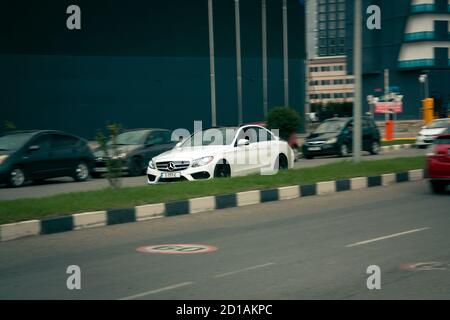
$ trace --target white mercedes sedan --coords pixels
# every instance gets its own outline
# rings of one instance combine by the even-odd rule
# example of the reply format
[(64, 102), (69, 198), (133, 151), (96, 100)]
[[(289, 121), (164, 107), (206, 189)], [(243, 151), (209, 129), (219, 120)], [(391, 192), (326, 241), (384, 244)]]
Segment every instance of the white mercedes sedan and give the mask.
[(212, 128), (196, 132), (188, 138), (177, 144), (175, 148), (160, 155), (149, 161), (147, 172), (148, 183), (153, 184), (169, 182), (203, 180), (215, 178), (240, 176), (257, 173), (264, 175), (274, 175), (280, 170), (293, 168), (294, 162), (294, 153), (288, 144), (270, 131), (263, 127), (254, 125), (247, 125), (240, 127), (228, 127)]

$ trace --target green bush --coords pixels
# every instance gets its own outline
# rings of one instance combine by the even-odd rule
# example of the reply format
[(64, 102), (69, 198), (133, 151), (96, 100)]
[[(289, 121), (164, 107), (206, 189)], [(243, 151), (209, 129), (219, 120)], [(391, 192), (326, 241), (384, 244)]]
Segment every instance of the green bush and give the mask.
[(271, 109), (267, 117), (266, 123), (269, 130), (275, 129), (279, 130), (280, 137), (285, 140), (288, 140), (291, 134), (295, 133), (299, 127), (300, 123), (300, 117), (298, 113), (294, 109), (287, 107), (276, 107)]

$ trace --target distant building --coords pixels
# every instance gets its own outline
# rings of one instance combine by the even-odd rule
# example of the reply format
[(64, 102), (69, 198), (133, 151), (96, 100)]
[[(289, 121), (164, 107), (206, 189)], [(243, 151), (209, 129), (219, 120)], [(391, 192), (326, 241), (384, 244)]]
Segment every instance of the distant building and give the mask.
[(347, 74), (347, 64), (345, 56), (335, 56), (333, 57), (322, 57), (309, 60), (309, 82), (308, 86), (309, 100), (311, 104), (322, 104), (324, 105), (331, 102), (353, 102), (354, 92), (354, 80), (353, 76)]
[[(390, 77), (389, 85), (404, 96), (404, 112), (399, 115), (399, 119), (416, 119), (421, 117), (421, 100), (425, 97), (424, 86), (417, 81), (421, 74), (427, 74), (429, 81), (429, 94), (436, 99), (436, 112), (440, 113), (439, 109), (450, 101), (450, 6), (450, 0), (362, 0), (364, 13), (369, 5), (378, 5), (381, 9), (381, 30), (370, 30), (364, 26), (362, 38), (363, 44), (363, 102), (365, 106), (365, 111), (369, 110), (365, 97), (369, 95), (384, 95), (384, 69), (389, 69)], [(347, 43), (353, 43), (353, 11), (354, 0), (347, 0)], [(347, 53), (350, 72), (353, 72), (353, 55), (352, 46), (347, 46)]]

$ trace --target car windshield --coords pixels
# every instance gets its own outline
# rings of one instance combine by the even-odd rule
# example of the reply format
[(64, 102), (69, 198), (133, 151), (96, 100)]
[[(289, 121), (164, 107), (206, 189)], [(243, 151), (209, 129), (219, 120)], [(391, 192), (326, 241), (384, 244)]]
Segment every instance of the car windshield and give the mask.
[(0, 151), (14, 151), (22, 147), (33, 135), (33, 133), (18, 133), (16, 134), (9, 134), (1, 136), (0, 137)]
[(331, 133), (336, 133), (340, 131), (341, 131), (344, 126), (345, 122), (336, 120), (332, 120), (334, 121), (327, 121), (323, 123), (318, 127), (314, 133), (318, 134)]
[(441, 120), (439, 121), (435, 121), (431, 123), (431, 124), (427, 126), (427, 129), (431, 129), (446, 128), (450, 127), (450, 121), (445, 120)]
[(213, 128), (205, 130), (196, 132), (183, 142), (182, 147), (201, 146), (213, 146), (228, 145), (232, 143), (236, 133), (237, 129), (235, 128)]
[(116, 144), (119, 145), (136, 145), (143, 144), (145, 139), (145, 137), (148, 132), (148, 130), (140, 130), (136, 131), (129, 131), (122, 133), (117, 136)]

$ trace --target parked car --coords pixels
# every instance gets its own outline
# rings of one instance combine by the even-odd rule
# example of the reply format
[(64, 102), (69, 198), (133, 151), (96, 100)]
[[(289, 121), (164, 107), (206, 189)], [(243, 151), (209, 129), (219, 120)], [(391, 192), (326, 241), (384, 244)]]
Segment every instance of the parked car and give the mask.
[[(177, 142), (171, 141), (171, 131), (163, 129), (148, 129), (138, 129), (128, 130), (122, 133), (117, 136), (116, 147), (118, 152), (118, 156), (122, 161), (122, 170), (129, 173), (132, 176), (137, 176), (145, 173), (148, 161), (154, 157), (173, 148)], [(108, 158), (100, 148), (99, 148), (94, 151), (95, 162), (93, 172), (93, 176), (97, 177), (107, 172), (107, 162)], [(111, 142), (108, 143), (108, 149), (113, 147)]]
[[(302, 149), (303, 154), (306, 159), (311, 159), (317, 156), (333, 155), (346, 156), (352, 151), (353, 143), (353, 118), (333, 118), (325, 121), (312, 133), (307, 137), (303, 146)], [(362, 117), (362, 149), (371, 153), (372, 154), (378, 154), (380, 147), (380, 132), (374, 121), (369, 117)]]
[[(281, 140), (264, 127), (253, 125), (246, 125), (241, 127), (232, 127), (212, 128), (196, 132), (188, 138), (180, 143), (172, 150), (153, 158), (149, 163), (147, 171), (148, 183), (153, 184), (164, 182), (171, 182), (187, 180), (191, 181), (243, 175), (260, 172), (265, 168), (269, 171), (273, 172), (278, 169), (288, 169), (293, 167), (294, 155), (287, 142)], [(259, 156), (263, 154), (267, 156)]]
[(46, 131), (18, 131), (5, 134), (0, 137), (0, 182), (9, 184), (10, 186), (19, 187), (29, 180), (41, 180), (49, 178), (68, 176), (72, 177), (77, 181), (85, 181), (89, 176), (93, 161), (93, 156), (87, 144), (86, 140), (70, 134), (58, 131)]
[(416, 146), (420, 148), (425, 148), (433, 143), (434, 139), (441, 134), (446, 133), (450, 133), (450, 118), (446, 119), (437, 119), (432, 122), (428, 125), (423, 127), (419, 133), (416, 139)]
[[(299, 157), (299, 148), (297, 138), (297, 132), (296, 134), (295, 132), (291, 134), (288, 139), (287, 142), (292, 149), (294, 153), (294, 161), (297, 161)], [(252, 122), (254, 123), (249, 123), (246, 125), (256, 125), (261, 126), (265, 128), (267, 128), (266, 123), (264, 122)]]
[(438, 136), (434, 141), (432, 152), (427, 155), (427, 169), (430, 182), (432, 190), (436, 193), (440, 193), (444, 192), (446, 188), (450, 183), (450, 134), (446, 134)]

